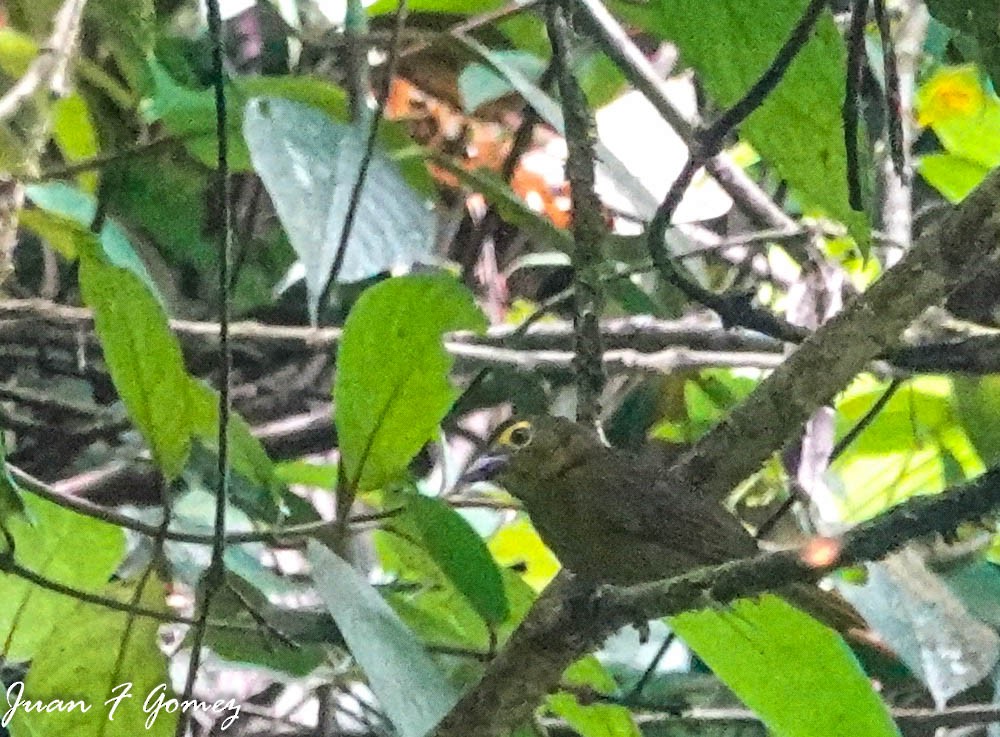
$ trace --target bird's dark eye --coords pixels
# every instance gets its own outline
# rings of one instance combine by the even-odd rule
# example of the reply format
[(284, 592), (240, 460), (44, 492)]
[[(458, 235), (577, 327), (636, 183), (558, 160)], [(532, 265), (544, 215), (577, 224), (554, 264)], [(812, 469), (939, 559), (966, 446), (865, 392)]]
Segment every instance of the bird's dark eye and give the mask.
[(498, 439), (499, 444), (519, 449), (529, 445), (533, 437), (533, 429), (530, 423), (526, 421), (522, 421), (514, 424), (505, 430)]

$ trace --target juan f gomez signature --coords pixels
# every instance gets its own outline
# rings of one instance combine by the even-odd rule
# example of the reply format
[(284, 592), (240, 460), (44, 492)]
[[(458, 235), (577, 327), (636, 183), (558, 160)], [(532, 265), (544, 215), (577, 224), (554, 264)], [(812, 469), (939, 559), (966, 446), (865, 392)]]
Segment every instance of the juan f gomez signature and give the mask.
[[(219, 725), (219, 729), (226, 730), (239, 717), (240, 707), (233, 699), (210, 702), (192, 699), (182, 701), (169, 696), (166, 684), (159, 684), (147, 693), (142, 705), (142, 711), (148, 715), (144, 725), (148, 729), (152, 728), (161, 713), (173, 714), (179, 712), (199, 711), (216, 715), (229, 714)], [(76, 711), (88, 713), (94, 705), (80, 699), (71, 700), (55, 699), (49, 701), (24, 699), (25, 685), (19, 680), (7, 687), (6, 696), (9, 708), (0, 719), (0, 727), (6, 727), (18, 711), (26, 713), (50, 713)], [(108, 708), (107, 717), (109, 721), (113, 720), (118, 707), (127, 699), (134, 698), (132, 682), (124, 682), (111, 689), (113, 696), (102, 704)]]

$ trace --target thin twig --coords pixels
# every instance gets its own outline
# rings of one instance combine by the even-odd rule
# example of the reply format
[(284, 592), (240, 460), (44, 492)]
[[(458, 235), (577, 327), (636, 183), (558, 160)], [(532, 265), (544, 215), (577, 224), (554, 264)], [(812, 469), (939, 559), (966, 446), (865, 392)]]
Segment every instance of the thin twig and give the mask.
[[(225, 579), (226, 517), (230, 484), (229, 451), (229, 424), (231, 412), (232, 350), (229, 338), (230, 305), (229, 300), (231, 287), (229, 274), (234, 225), (232, 219), (228, 151), (227, 106), (221, 14), (219, 0), (206, 0), (206, 6), (211, 52), (212, 81), (214, 90), (217, 146), (216, 189), (215, 205), (217, 210), (215, 221), (220, 224), (218, 248), (219, 252), (218, 290), (220, 382), (218, 408), (219, 417), (217, 459), (218, 486), (216, 491), (211, 560), (198, 585), (200, 597), (191, 636), (190, 658), (181, 701), (191, 699), (201, 661), (211, 606), (216, 595), (222, 590)], [(181, 737), (185, 734), (188, 720), (188, 711), (178, 715), (175, 736)]]
[(851, 21), (847, 36), (848, 52), (846, 86), (842, 112), (844, 135), (849, 203), (852, 209), (859, 211), (864, 209), (858, 149), (859, 113), (858, 106), (863, 78), (865, 57), (864, 30), (869, 2), (865, 0), (852, 0), (851, 9)]
[(884, 0), (872, 0), (872, 6), (882, 45), (884, 85), (886, 97), (887, 130), (891, 160), (897, 177), (904, 181), (908, 174), (906, 163), (905, 138), (903, 127), (902, 99), (900, 77), (897, 65), (895, 46)]
[(812, 0), (792, 31), (767, 68), (739, 101), (730, 107), (710, 126), (702, 131), (698, 137), (702, 147), (700, 154), (706, 158), (713, 156), (720, 151), (726, 136), (742, 123), (751, 113), (757, 109), (774, 89), (784, 76), (791, 64), (808, 41), (822, 11), (828, 5), (828, 0)]
[(892, 398), (902, 386), (903, 382), (900, 378), (894, 378), (872, 406), (859, 421), (855, 424), (833, 448), (830, 455), (830, 464), (840, 457), (843, 453), (871, 424), (878, 416)]
[(360, 125), (367, 123), (369, 127), (365, 148), (353, 186), (339, 242), (326, 284), (321, 292), (320, 305), (324, 305), (344, 263), (350, 236), (359, 206), (368, 171), (375, 152), (379, 128), (388, 103), (392, 81), (395, 75), (398, 58), (399, 39), (407, 16), (407, 0), (400, 0), (395, 16), (394, 35), (390, 45), (382, 92), (370, 120), (365, 121), (359, 120), (354, 123)]
[(84, 172), (107, 167), (108, 165), (159, 152), (162, 149), (195, 137), (201, 134), (189, 134), (182, 136), (164, 136), (126, 148), (96, 155), (88, 158), (44, 170), (33, 181), (42, 182), (66, 178)]
[[(576, 5), (589, 19), (603, 49), (622, 71), (631, 84), (645, 96), (663, 118), (691, 149), (694, 139), (694, 126), (665, 94), (662, 80), (644, 54), (640, 51), (601, 0), (578, 0)], [(720, 185), (744, 211), (766, 226), (787, 229), (797, 229), (797, 225), (764, 191), (723, 153), (708, 160), (706, 167)]]
[(621, 700), (621, 703), (626, 704), (632, 703), (640, 697), (644, 689), (649, 683), (654, 673), (655, 673), (667, 651), (676, 640), (676, 636), (674, 632), (669, 632), (663, 641), (639, 678)]
[(577, 420), (583, 423), (594, 424), (600, 415), (600, 399), (606, 380), (602, 359), (603, 349), (599, 325), (603, 304), (603, 292), (599, 270), (603, 262), (601, 243), (606, 231), (601, 210), (601, 203), (595, 193), (595, 163), (593, 122), (583, 93), (571, 69), (570, 56), (570, 31), (565, 14), (565, 4), (553, 1), (547, 5), (547, 28), (553, 51), (552, 64), (561, 94), (567, 148), (566, 177), (570, 184), (572, 209), (574, 296), (575, 369), (577, 392)]

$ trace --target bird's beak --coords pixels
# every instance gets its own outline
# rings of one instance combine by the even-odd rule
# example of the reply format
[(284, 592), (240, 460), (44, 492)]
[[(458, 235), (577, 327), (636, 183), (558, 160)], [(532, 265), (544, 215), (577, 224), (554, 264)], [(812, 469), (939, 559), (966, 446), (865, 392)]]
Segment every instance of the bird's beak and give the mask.
[(460, 481), (466, 484), (487, 481), (492, 481), (506, 469), (510, 460), (509, 455), (502, 453), (481, 455), (461, 476)]

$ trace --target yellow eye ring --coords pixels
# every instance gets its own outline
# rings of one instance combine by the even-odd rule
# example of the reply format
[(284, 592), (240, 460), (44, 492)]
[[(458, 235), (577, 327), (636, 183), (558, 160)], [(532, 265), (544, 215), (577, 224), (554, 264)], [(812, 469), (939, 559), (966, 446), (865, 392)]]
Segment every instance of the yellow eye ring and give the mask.
[(513, 424), (502, 432), (497, 440), (498, 445), (511, 447), (517, 449), (523, 448), (530, 444), (533, 438), (534, 432), (533, 428), (530, 422), (526, 421), (520, 421)]

